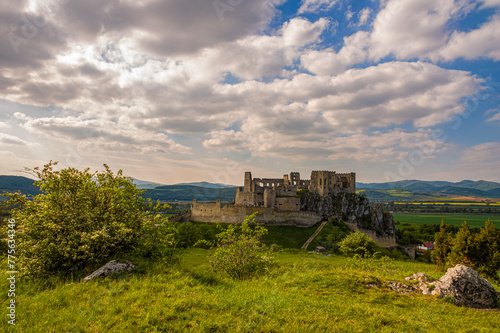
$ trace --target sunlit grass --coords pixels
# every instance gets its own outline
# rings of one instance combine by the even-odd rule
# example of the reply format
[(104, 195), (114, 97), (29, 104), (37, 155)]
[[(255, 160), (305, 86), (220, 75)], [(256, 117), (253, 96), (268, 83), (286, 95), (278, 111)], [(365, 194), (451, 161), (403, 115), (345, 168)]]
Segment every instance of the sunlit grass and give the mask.
[[(370, 289), (365, 286), (365, 278), (404, 281), (404, 277), (419, 271), (438, 277), (443, 274), (435, 266), (410, 261), (376, 260), (356, 260), (338, 256), (321, 256), (307, 253), (277, 255), (278, 267), (267, 275), (248, 281), (234, 281), (214, 273), (210, 269), (207, 250), (193, 249), (186, 252), (179, 266), (171, 267), (145, 261), (137, 271), (86, 283), (57, 282), (52, 288), (40, 289), (33, 282), (20, 281), (16, 332), (322, 332), (326, 331), (341, 332), (496, 332), (500, 327), (500, 317), (497, 313), (457, 307), (438, 298), (419, 295), (400, 295), (387, 289)], [(6, 331), (15, 331), (3, 320), (1, 327)], [(2, 302), (7, 300), (4, 294)]]

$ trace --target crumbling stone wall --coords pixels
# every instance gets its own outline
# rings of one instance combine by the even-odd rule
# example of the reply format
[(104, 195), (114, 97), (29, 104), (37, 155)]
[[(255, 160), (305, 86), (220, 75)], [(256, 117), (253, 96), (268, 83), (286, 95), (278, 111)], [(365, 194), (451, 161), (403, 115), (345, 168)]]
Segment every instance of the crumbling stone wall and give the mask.
[(256, 220), (259, 224), (268, 225), (274, 225), (308, 227), (312, 226), (321, 220), (320, 216), (314, 212), (286, 211), (280, 211), (273, 208), (238, 205), (226, 205), (220, 208), (220, 203), (207, 203), (201, 204), (194, 201), (191, 210), (191, 221), (200, 222), (209, 222), (230, 223), (234, 224), (242, 222), (247, 216), (257, 211)]

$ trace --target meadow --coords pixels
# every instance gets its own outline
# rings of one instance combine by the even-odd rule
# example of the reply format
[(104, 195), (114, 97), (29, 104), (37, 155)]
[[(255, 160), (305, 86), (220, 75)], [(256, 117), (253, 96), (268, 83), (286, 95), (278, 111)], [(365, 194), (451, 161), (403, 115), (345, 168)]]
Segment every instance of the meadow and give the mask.
[[(327, 332), (498, 332), (500, 328), (500, 315), (496, 312), (457, 307), (443, 299), (415, 294), (399, 294), (386, 288), (384, 281), (389, 280), (404, 282), (404, 277), (421, 271), (438, 278), (444, 273), (433, 265), (410, 261), (398, 261), (387, 259), (354, 259), (335, 255), (324, 256), (302, 252), (295, 253), (285, 252), (276, 254), (277, 266), (266, 275), (249, 280), (235, 281), (212, 271), (208, 262), (209, 250), (189, 249), (183, 253), (179, 264), (172, 265), (140, 259), (138, 267), (130, 272), (84, 283), (66, 280), (52, 281), (18, 281), (17, 310), (17, 324), (15, 328), (7, 325), (5, 311), (6, 293), (2, 293), (2, 315), (1, 330), (7, 332)], [(5, 272), (1, 272), (1, 290), (7, 289)], [(375, 283), (379, 288), (367, 288), (368, 283)]]
[(456, 214), (421, 214), (399, 213), (393, 213), (394, 220), (401, 222), (396, 228), (401, 228), (403, 223), (407, 224), (407, 223), (418, 226), (418, 225), (431, 224), (440, 224), (443, 219), (445, 224), (450, 224), (456, 226), (461, 226), (465, 220), (469, 227), (483, 227), (485, 222), (489, 217), (498, 229), (500, 226), (500, 215), (478, 215)]

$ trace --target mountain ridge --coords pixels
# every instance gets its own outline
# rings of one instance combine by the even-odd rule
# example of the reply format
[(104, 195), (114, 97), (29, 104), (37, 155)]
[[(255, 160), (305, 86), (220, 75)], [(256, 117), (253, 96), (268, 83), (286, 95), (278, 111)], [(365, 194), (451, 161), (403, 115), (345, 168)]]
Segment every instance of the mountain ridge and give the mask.
[[(400, 189), (408, 193), (408, 199), (412, 200), (430, 199), (434, 196), (450, 197), (455, 196), (465, 196), (491, 198), (500, 198), (500, 183), (482, 180), (477, 181), (465, 180), (459, 182), (437, 181), (404, 180), (395, 182), (375, 183), (357, 183), (356, 188), (361, 192), (365, 193), (370, 200), (394, 200), (389, 192), (396, 189)], [(172, 201), (191, 201), (195, 199), (202, 201), (213, 201), (220, 199), (230, 203), (234, 198), (237, 186), (218, 183), (201, 182), (181, 183), (169, 185), (148, 181), (133, 179), (133, 183), (140, 189), (146, 190), (144, 196), (155, 200)], [(35, 180), (22, 176), (16, 176), (0, 175), (0, 193), (20, 191), (24, 194), (36, 195), (40, 193), (33, 184)]]

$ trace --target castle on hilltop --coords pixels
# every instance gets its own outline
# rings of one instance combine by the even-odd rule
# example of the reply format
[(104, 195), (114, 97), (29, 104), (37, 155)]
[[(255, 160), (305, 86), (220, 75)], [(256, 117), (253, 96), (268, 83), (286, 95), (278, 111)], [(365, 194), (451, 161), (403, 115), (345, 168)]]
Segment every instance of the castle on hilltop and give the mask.
[(321, 197), (343, 193), (355, 193), (355, 173), (337, 173), (333, 171), (312, 171), (310, 179), (301, 179), (299, 172), (293, 172), (280, 178), (252, 178), (251, 172), (245, 172), (244, 181), (244, 186), (238, 188), (233, 203), (224, 205), (219, 199), (214, 202), (199, 202), (194, 199), (190, 210), (178, 216), (171, 218), (172, 221), (181, 221), (188, 220), (200, 222), (241, 223), (248, 214), (257, 213), (256, 218), (257, 222), (268, 225), (283, 225), (309, 227), (325, 218), (317, 212), (305, 209), (301, 205), (300, 191), (308, 191)]
[(255, 213), (255, 219), (258, 224), (268, 225), (310, 227), (321, 221), (325, 221), (331, 218), (336, 218), (345, 222), (350, 229), (362, 232), (371, 237), (381, 246), (389, 247), (396, 246), (394, 221), (392, 215), (385, 213), (380, 205), (372, 207), (366, 197), (356, 195), (355, 178), (355, 173), (337, 173), (333, 171), (312, 171), (310, 179), (301, 179), (299, 172), (293, 172), (280, 178), (252, 178), (251, 172), (245, 172), (243, 187), (238, 187), (235, 196), (234, 202), (230, 204), (223, 204), (220, 199), (213, 202), (198, 202), (195, 198), (189, 210), (168, 219), (173, 222), (191, 221), (202, 222), (241, 223), (247, 216)]
[(311, 171), (311, 179), (300, 179), (300, 172), (292, 172), (288, 175), (286, 174), (281, 178), (252, 178), (251, 172), (245, 172), (244, 181), (244, 187), (238, 187), (234, 201), (234, 205), (257, 206), (261, 206), (271, 208), (282, 211), (300, 211), (300, 199), (297, 195), (297, 191), (306, 190), (316, 193), (323, 197), (330, 194), (349, 193), (355, 193), (355, 173), (337, 173), (334, 171)]

